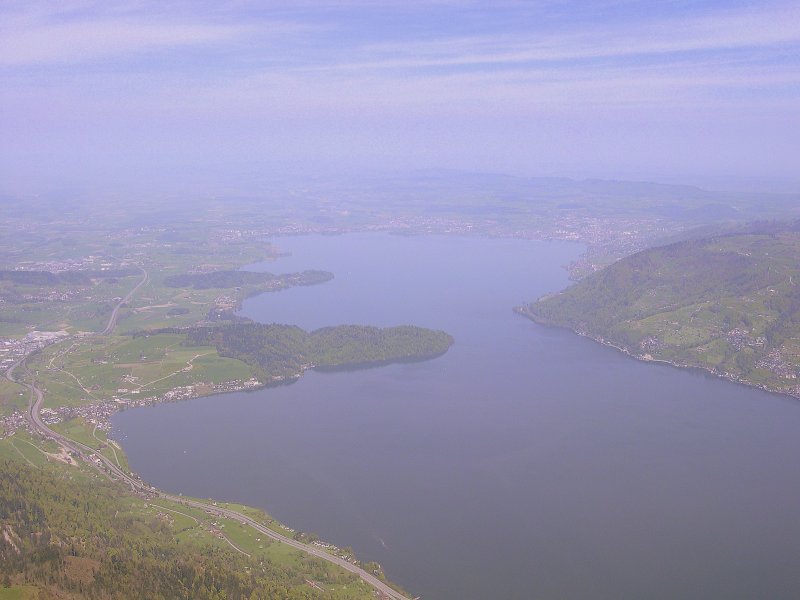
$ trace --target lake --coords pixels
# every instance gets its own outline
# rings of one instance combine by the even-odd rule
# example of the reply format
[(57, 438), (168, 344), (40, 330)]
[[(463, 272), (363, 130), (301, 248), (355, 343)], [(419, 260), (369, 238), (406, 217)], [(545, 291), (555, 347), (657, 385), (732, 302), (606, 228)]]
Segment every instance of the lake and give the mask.
[(334, 271), (335, 279), (324, 284), (265, 294), (245, 301), (241, 314), (259, 321), (297, 324), (308, 329), (343, 323), (381, 325), (412, 324), (447, 330), (457, 341), (446, 355), (428, 362), (335, 373), (309, 372), (295, 385), (126, 411), (115, 416), (113, 436), (123, 442), (133, 469), (160, 489), (260, 506), (282, 521), (342, 546), (352, 546), (361, 559), (380, 561), (390, 578), (427, 600), (489, 599), (800, 598), (800, 402), (693, 372), (640, 362), (567, 331), (539, 326), (512, 313), (513, 306), (569, 285), (564, 266), (581, 253), (581, 246), (565, 243), (444, 236), (406, 237), (377, 234), (278, 238), (276, 244), (292, 256), (248, 268), (282, 273), (311, 268)]

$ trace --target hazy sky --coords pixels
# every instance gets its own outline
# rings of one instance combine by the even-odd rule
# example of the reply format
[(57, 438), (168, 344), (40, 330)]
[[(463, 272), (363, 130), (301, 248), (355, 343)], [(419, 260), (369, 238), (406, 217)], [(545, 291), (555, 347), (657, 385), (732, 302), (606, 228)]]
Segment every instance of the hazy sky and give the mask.
[(585, 1), (475, 2), (354, 1), (232, 2), (41, 2), (4, 0), (0, 5), (0, 182), (2, 190), (31, 191), (69, 186), (161, 186), (180, 181), (230, 184), (256, 173), (289, 170), (296, 173), (331, 169), (443, 167), (533, 175), (655, 179), (740, 176), (798, 179), (800, 156), (800, 2)]

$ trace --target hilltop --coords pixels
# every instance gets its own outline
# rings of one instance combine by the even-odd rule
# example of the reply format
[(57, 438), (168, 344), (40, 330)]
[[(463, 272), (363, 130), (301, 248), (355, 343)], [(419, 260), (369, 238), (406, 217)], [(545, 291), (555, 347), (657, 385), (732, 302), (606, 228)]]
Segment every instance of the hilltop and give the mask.
[(548, 296), (517, 310), (535, 321), (569, 328), (645, 360), (663, 360), (679, 366), (699, 367), (728, 378), (774, 391), (800, 396), (800, 273), (800, 221), (789, 225), (760, 225), (739, 233), (685, 241), (646, 250), (625, 258), (577, 283), (559, 294)]

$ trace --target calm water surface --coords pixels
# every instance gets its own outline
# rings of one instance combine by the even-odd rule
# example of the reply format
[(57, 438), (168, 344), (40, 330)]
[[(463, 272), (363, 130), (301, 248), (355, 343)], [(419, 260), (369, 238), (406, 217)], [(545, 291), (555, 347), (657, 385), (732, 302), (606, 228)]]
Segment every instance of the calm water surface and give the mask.
[(568, 285), (564, 266), (581, 251), (571, 244), (449, 237), (402, 237), (364, 234), (333, 237), (294, 237), (276, 241), (293, 256), (250, 268), (283, 272), (315, 267), (333, 271), (337, 278), (326, 284), (263, 295), (246, 301), (241, 314), (263, 322), (296, 323), (308, 329), (342, 323), (389, 325), (408, 323), (444, 329), (457, 340), (447, 355), (430, 362), (340, 373), (307, 373), (299, 383), (280, 388), (205, 398), (125, 412), (114, 417), (114, 435), (124, 443), (133, 468), (157, 486), (170, 491), (261, 506), (280, 519), (382, 563), (390, 577), (428, 600), (491, 599), (800, 598), (800, 403), (691, 372), (636, 361), (565, 331), (541, 327), (511, 313), (511, 306)]

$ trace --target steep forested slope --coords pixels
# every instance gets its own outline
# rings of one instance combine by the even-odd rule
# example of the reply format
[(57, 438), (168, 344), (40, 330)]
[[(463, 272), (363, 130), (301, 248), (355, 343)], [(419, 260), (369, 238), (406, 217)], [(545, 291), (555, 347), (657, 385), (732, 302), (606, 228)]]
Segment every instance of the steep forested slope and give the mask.
[(556, 295), (545, 297), (518, 311), (540, 322), (567, 327), (623, 349), (641, 358), (666, 360), (679, 365), (702, 367), (733, 379), (787, 393), (800, 394), (797, 377), (800, 372), (800, 227), (796, 224), (784, 226), (762, 226), (745, 233), (684, 242), (647, 250), (625, 258)]
[[(368, 587), (356, 584), (357, 577), (315, 559), (280, 549), (271, 559), (268, 549), (248, 557), (220, 538), (237, 533), (200, 516), (182, 513), (191, 509), (170, 509), (146, 502), (126, 492), (122, 486), (94, 477), (76, 467), (42, 465), (37, 467), (19, 460), (0, 459), (0, 597), (19, 597), (23, 589), (39, 598), (69, 598), (167, 600), (179, 599), (302, 600), (318, 598), (363, 600), (373, 596)], [(317, 590), (307, 583), (317, 581)]]

